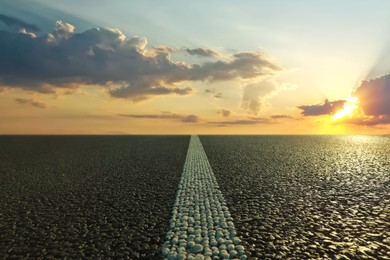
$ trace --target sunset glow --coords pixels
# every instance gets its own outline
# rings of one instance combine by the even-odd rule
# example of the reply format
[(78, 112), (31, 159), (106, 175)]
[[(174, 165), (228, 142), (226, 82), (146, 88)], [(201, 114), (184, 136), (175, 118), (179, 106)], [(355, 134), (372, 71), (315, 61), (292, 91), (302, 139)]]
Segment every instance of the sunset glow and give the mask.
[(234, 1), (192, 1), (190, 7), (186, 2), (175, 0), (159, 1), (61, 0), (56, 1), (38, 0), (25, 1), (1, 0), (0, 5), (0, 113), (0, 135), (19, 134), (247, 134), (347, 134), (390, 134), (390, 86), (389, 17), (390, 1), (378, 0), (375, 5), (368, 1), (324, 1), (320, 3), (308, 0), (301, 0), (299, 5), (292, 1), (250, 1), (238, 4)]
[(355, 110), (357, 108), (359, 99), (356, 97), (351, 97), (351, 96), (347, 98), (342, 109), (336, 112), (332, 117), (333, 120), (337, 120), (344, 117), (351, 116)]
[(86, 0), (0, 0), (0, 256), (5, 259), (45, 258), (108, 259), (388, 259), (390, 246), (388, 213), (390, 133), (390, 0), (271, 1), (267, 0), (160, 1)]

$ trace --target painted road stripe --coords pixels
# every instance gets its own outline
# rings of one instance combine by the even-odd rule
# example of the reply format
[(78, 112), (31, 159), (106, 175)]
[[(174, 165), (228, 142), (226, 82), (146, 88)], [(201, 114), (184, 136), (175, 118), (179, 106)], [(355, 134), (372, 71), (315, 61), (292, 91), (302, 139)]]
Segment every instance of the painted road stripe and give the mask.
[(237, 237), (232, 218), (230, 214), (202, 145), (198, 136), (194, 135), (191, 137), (184, 167), (170, 221), (170, 230), (167, 234), (166, 241), (162, 250), (163, 256), (167, 259), (246, 259), (244, 248), (241, 244), (241, 240)]

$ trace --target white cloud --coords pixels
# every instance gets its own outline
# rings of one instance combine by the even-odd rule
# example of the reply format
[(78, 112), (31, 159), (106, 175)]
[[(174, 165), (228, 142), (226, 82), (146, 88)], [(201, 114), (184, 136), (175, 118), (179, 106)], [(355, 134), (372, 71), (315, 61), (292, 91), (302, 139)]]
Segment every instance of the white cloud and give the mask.
[(266, 80), (246, 85), (243, 89), (243, 93), (241, 101), (241, 107), (247, 110), (250, 114), (257, 115), (264, 106), (266, 102), (266, 98), (270, 96), (278, 90), (278, 85), (273, 81)]

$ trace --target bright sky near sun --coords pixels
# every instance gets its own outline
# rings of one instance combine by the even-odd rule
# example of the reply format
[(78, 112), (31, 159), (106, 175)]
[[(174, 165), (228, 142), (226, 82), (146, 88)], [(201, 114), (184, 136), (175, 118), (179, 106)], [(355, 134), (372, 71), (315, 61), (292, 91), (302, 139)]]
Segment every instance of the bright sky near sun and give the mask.
[(232, 1), (181, 1), (55, 0), (1, 0), (0, 6), (0, 134), (283, 134), (390, 134), (390, 0), (364, 0)]

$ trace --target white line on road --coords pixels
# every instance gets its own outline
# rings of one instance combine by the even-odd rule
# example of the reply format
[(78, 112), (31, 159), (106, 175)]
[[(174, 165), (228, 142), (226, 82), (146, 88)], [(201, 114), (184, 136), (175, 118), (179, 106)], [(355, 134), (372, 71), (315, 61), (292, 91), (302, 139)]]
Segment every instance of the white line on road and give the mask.
[(198, 136), (194, 135), (191, 137), (186, 159), (175, 202), (172, 212), (172, 217), (170, 221), (170, 229), (167, 234), (166, 241), (162, 250), (163, 256), (167, 259), (246, 259), (244, 248), (241, 244), (241, 240), (237, 237), (232, 218), (230, 214), (202, 145)]

